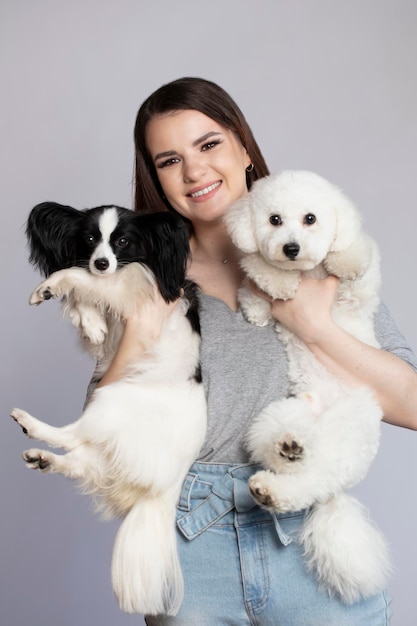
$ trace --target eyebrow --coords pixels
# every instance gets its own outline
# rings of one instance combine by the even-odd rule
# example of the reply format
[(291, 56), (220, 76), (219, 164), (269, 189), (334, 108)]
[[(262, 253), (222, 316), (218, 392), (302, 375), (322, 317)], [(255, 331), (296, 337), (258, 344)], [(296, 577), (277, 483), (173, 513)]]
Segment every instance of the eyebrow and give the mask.
[[(195, 147), (202, 143), (208, 139), (214, 136), (218, 136), (222, 134), (220, 131), (210, 131), (193, 142), (192, 145)], [(173, 150), (161, 152), (155, 155), (154, 161), (160, 160), (158, 159), (164, 158), (171, 157), (177, 154), (177, 152)]]

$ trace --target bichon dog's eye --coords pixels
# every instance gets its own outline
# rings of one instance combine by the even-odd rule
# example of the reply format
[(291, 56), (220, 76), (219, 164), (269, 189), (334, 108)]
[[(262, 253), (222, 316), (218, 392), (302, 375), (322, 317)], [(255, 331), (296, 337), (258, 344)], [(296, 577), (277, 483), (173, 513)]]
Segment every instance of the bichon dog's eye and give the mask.
[(127, 247), (129, 244), (129, 239), (126, 237), (120, 237), (120, 238), (115, 241), (117, 242), (115, 242), (118, 247), (123, 248)]
[(316, 221), (316, 216), (313, 214), (307, 214), (304, 218), (304, 223), (307, 225), (311, 225), (315, 223)]
[(278, 226), (282, 224), (282, 221), (280, 216), (278, 215), (271, 215), (269, 219), (270, 223), (274, 226)]

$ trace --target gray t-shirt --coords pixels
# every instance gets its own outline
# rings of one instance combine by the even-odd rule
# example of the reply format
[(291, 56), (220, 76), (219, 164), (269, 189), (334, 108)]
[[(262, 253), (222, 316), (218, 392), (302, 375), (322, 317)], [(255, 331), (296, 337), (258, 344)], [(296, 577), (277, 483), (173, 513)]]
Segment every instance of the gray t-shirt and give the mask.
[[(252, 325), (245, 320), (241, 311), (234, 312), (222, 301), (214, 297), (200, 294), (201, 309), (200, 313), (202, 336), (201, 352), (202, 374), (208, 402), (208, 429), (206, 439), (198, 459), (205, 462), (234, 464), (248, 462), (248, 456), (243, 443), (246, 432), (254, 417), (270, 402), (286, 397), (288, 384), (286, 355), (273, 326), (259, 327)], [(395, 354), (417, 370), (417, 360), (399, 332), (386, 307), (381, 304), (375, 316), (375, 330), (377, 338), (382, 348)]]

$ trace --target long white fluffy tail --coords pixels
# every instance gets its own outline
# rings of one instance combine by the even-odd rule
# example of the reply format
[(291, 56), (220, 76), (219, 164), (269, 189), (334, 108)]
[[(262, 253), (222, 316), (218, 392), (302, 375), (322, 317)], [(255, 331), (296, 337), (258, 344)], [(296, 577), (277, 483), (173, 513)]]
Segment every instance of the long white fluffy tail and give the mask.
[(305, 554), (309, 568), (315, 571), (322, 586), (332, 594), (337, 593), (345, 603), (352, 603), (381, 591), (384, 587), (391, 569), (387, 544), (383, 535), (370, 520), (367, 510), (354, 498), (343, 493), (331, 498), (327, 503), (314, 505), (305, 523), (301, 538), (305, 549)]
[(126, 612), (152, 615), (161, 614), (176, 615), (183, 599), (183, 580), (177, 553), (175, 522), (175, 508), (172, 503), (159, 498), (140, 500), (130, 511), (124, 519), (115, 540), (112, 563), (112, 578), (113, 588), (122, 610)]

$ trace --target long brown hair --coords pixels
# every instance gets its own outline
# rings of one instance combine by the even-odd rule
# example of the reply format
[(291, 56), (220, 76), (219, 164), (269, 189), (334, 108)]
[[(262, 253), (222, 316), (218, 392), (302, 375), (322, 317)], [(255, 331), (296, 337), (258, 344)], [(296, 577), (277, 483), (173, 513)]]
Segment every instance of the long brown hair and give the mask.
[(173, 81), (162, 86), (148, 97), (141, 106), (138, 112), (134, 129), (135, 151), (135, 211), (158, 211), (172, 209), (164, 197), (152, 160), (146, 146), (146, 128), (148, 123), (154, 116), (180, 110), (196, 110), (208, 116), (222, 126), (234, 132), (246, 150), (253, 165), (252, 171), (245, 173), (248, 190), (254, 181), (269, 174), (268, 168), (244, 115), (228, 93), (215, 83), (201, 78), (185, 77)]

